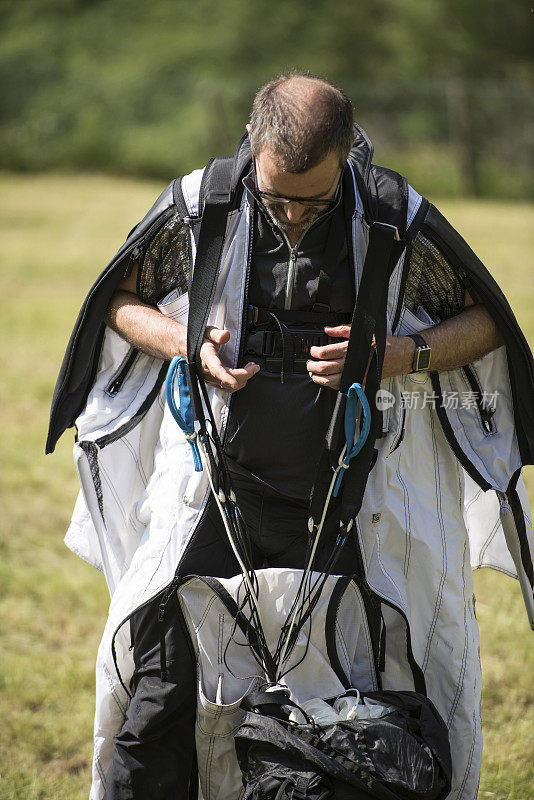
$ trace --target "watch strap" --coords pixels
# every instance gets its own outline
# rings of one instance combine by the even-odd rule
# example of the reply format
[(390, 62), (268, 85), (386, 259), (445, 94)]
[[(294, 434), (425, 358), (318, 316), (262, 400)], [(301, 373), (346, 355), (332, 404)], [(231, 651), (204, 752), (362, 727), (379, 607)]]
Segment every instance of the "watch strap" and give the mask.
[(412, 334), (408, 334), (409, 338), (411, 338), (414, 342), (415, 343), (417, 348), (420, 347), (427, 348), (428, 346), (427, 342), (424, 339), (420, 334), (416, 333)]
[[(412, 367), (413, 367), (410, 374), (419, 372), (429, 368), (430, 364), (431, 348), (420, 334), (416, 333), (407, 335), (413, 340), (416, 346)], [(419, 363), (420, 359), (420, 356), (422, 352), (426, 355), (428, 352), (428, 359), (421, 367)]]

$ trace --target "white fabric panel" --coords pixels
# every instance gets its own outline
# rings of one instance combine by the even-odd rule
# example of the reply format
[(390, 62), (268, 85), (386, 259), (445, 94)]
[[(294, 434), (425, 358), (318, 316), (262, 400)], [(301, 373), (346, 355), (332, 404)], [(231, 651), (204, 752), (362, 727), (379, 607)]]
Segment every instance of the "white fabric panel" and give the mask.
[(422, 200), (422, 196), (420, 195), (409, 185), (408, 188), (408, 198), (407, 221), (407, 227), (409, 227), (415, 216), (421, 204)]
[[(449, 726), (454, 769), (453, 784), (456, 790), (463, 786), (460, 797), (470, 798), (476, 795), (477, 769), (472, 770), (473, 758), (480, 753), (480, 669), (478, 655), (478, 632), (472, 602), (473, 589), (467, 534), (461, 511), (463, 486), (458, 462), (448, 445), (433, 410), (421, 407), (425, 392), (431, 392), (430, 376), (422, 374), (394, 379), (389, 385), (395, 400), (391, 431), (377, 443), (378, 458), (370, 475), (357, 523), (368, 581), (373, 590), (402, 608), (409, 620), (415, 659), (424, 672), (429, 696)], [(397, 660), (395, 646), (402, 647), (405, 631), (398, 618), (386, 617), (389, 643), (384, 681), (384, 688), (412, 688), (411, 674)], [(401, 391), (415, 392), (419, 400), (419, 408), (400, 411)], [(404, 433), (400, 445), (397, 428), (402, 422)]]
[(97, 533), (90, 513), (87, 507), (82, 490), (80, 490), (77, 497), (70, 524), (64, 538), (64, 542), (69, 549), (85, 561), (101, 571), (103, 571), (102, 555), (100, 549)]
[[(515, 430), (512, 397), (508, 376), (506, 349), (502, 347), (474, 362), (470, 366), (477, 379), (482, 391), (489, 395), (497, 390), (494, 414), (492, 420), (494, 430), (489, 434), (482, 425), (479, 413), (474, 403), (469, 408), (459, 401), (457, 409), (451, 408), (447, 414), (455, 436), (462, 450), (480, 473), (493, 488), (505, 492), (512, 475), (522, 465)], [(460, 399), (468, 397), (471, 388), (462, 369), (439, 372), (442, 392), (455, 393)]]
[(204, 168), (198, 169), (183, 177), (181, 185), (183, 195), (191, 216), (198, 216), (199, 212), (199, 192), (202, 179), (204, 172)]

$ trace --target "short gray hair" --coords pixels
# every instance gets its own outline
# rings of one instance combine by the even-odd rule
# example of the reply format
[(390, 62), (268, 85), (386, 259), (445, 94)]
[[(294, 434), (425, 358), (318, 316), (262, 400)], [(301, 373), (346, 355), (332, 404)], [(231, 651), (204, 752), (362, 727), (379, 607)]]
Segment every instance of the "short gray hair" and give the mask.
[(250, 137), (253, 150), (256, 155), (267, 145), (281, 169), (298, 174), (306, 171), (319, 163), (331, 152), (338, 152), (341, 164), (346, 160), (354, 139), (354, 117), (352, 102), (341, 89), (327, 80), (305, 72), (291, 72), (282, 75), (261, 88), (256, 95), (253, 104), (250, 122)]

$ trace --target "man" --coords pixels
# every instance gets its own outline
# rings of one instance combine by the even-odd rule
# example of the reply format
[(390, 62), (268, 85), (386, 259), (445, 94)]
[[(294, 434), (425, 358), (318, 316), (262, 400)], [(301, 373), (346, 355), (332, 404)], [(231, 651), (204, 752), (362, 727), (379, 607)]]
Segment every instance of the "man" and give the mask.
[[(506, 342), (514, 390), (531, 357), (505, 303), (480, 264), (411, 187), (405, 199), (405, 226), (413, 232), (389, 279), (386, 345), (381, 377), (391, 399), (358, 520), (357, 536), (348, 543), (338, 573), (351, 574), (363, 568), (369, 585), (403, 612), (411, 627), (415, 656), (427, 679), (429, 693), (450, 728), (455, 769), (451, 798), (473, 798), (476, 793), (481, 750), (479, 711), (480, 685), (477, 638), (463, 501), (474, 485), (500, 492), (476, 506), (487, 518), (472, 534), (486, 543), (489, 521), (499, 529), (506, 502), (514, 506), (515, 535), (520, 541), (515, 567), (528, 583), (532, 574), (516, 486), (519, 466), (531, 457), (532, 419), (509, 392), (489, 414), (482, 396), (507, 386)], [(251, 539), (255, 566), (302, 567), (306, 546), (310, 491), (342, 375), (353, 309), (367, 244), (365, 192), (380, 186), (386, 172), (370, 165), (370, 144), (354, 129), (351, 103), (335, 85), (309, 75), (291, 74), (264, 86), (256, 96), (248, 132), (253, 158), (228, 221), (218, 286), (200, 354), (205, 379), (214, 389), (211, 395), (240, 507)], [(99, 376), (91, 391), (87, 378), (72, 380), (72, 357), (66, 370), (77, 404), (89, 394), (86, 410), (78, 417), (78, 464), (86, 501), (70, 531), (70, 546), (86, 555), (81, 536), (97, 538), (103, 566), (115, 594), (98, 661), (107, 685), (99, 690), (93, 798), (187, 798), (194, 750), (195, 659), (183, 621), (168, 590), (173, 577), (195, 574), (230, 576), (239, 572), (204, 479), (193, 474), (190, 456), (167, 411), (162, 421), (156, 403), (161, 362), (186, 353), (186, 326), (159, 311), (170, 291), (187, 286), (191, 237), (181, 215), (165, 199), (167, 217), (155, 234), (146, 234), (130, 275), (123, 267), (103, 274), (109, 303)], [(291, 313), (290, 334), (300, 347), (303, 330), (323, 319), (319, 340), (302, 363), (285, 375), (282, 339), (276, 329)], [(265, 349), (253, 320), (245, 324), (249, 307), (273, 315), (274, 353)], [(122, 506), (122, 518), (137, 533), (132, 542), (112, 533), (111, 503)], [(117, 500), (124, 462), (136, 448), (137, 478), (123, 490), (128, 502)], [(192, 217), (198, 212), (198, 171), (181, 183)], [(385, 668), (384, 685), (406, 689), (409, 679), (393, 661)], [(444, 395), (470, 393), (471, 408), (443, 412)], [(336, 531), (329, 525), (316, 566), (326, 563)], [(119, 652), (121, 683), (109, 659), (111, 645)], [(348, 158), (351, 150), (363, 153), (361, 173)], [(387, 618), (388, 637), (400, 644), (401, 633)], [(62, 379), (56, 394), (56, 409), (66, 405)], [(119, 415), (112, 411), (118, 392), (127, 392)], [(135, 672), (126, 668), (128, 644), (133, 653)], [(133, 696), (128, 705), (124, 683), (130, 677)], [(531, 372), (522, 388), (532, 394)], [(499, 550), (492, 563), (510, 558)], [(421, 403), (412, 412), (407, 396)], [(120, 458), (111, 449), (125, 445)]]

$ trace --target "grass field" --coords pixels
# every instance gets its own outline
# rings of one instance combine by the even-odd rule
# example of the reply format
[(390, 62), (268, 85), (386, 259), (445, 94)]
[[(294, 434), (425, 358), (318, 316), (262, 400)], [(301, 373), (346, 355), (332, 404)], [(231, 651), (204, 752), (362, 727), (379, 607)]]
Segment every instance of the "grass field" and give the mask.
[[(106, 617), (108, 596), (102, 576), (76, 558), (61, 543), (78, 487), (71, 459), (72, 432), (65, 434), (53, 456), (44, 457), (44, 440), (53, 385), (72, 325), (88, 286), (162, 188), (154, 184), (94, 176), (1, 176), (0, 180), (3, 201), (0, 220), (0, 276), (2, 367), (0, 371), (1, 459), (0, 661), (0, 800), (76, 800), (87, 796), (90, 774), (95, 652)], [(485, 752), (479, 797), (503, 800), (534, 800), (534, 635), (529, 630), (517, 583), (485, 570), (475, 576), (485, 686), (483, 703)], [(531, 344), (534, 340), (534, 290), (531, 267), (534, 239), (534, 206), (454, 201), (439, 205), (487, 264), (507, 294)], [(534, 498), (534, 474), (527, 473), (527, 483)]]

